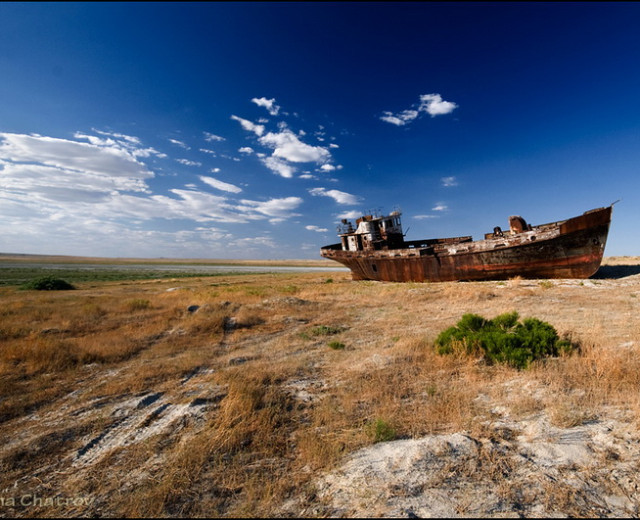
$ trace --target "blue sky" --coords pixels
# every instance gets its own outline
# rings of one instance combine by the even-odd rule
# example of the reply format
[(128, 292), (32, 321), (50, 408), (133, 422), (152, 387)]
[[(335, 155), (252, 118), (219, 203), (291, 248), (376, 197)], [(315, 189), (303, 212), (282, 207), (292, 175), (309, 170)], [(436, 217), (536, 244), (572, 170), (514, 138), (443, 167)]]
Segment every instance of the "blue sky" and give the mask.
[(401, 209), (408, 240), (470, 234), (478, 238), (517, 213), (534, 225), (566, 218), (623, 199), (615, 208), (605, 256), (640, 255), (640, 3), (462, 3), (347, 2), (79, 3), (1, 2), (0, 7), (0, 252), (134, 257), (283, 259), (319, 257), (319, 247), (338, 241), (334, 228), (342, 217), (354, 218), (369, 210)]

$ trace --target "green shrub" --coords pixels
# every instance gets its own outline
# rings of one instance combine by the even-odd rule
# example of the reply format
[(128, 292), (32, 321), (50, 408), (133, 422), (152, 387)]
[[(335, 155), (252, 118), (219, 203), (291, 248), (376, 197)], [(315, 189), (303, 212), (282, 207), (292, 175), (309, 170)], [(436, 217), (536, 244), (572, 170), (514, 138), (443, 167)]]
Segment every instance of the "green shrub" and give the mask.
[(451, 327), (441, 332), (435, 341), (436, 351), (440, 354), (450, 354), (460, 350), (468, 354), (480, 354), (490, 363), (505, 363), (518, 369), (527, 368), (532, 361), (548, 357), (555, 357), (563, 353), (568, 353), (576, 347), (568, 341), (560, 339), (554, 327), (536, 318), (526, 318), (522, 323), (518, 322), (519, 315), (516, 311), (500, 315), (490, 321), (475, 314), (465, 314), (455, 327)]
[(311, 328), (309, 332), (311, 336), (321, 336), (338, 334), (344, 330), (342, 327), (337, 327), (324, 325), (320, 325)]
[(390, 441), (396, 439), (396, 430), (386, 421), (380, 418), (367, 423), (366, 428), (366, 432), (372, 439), (374, 443)]
[(23, 284), (21, 288), (25, 290), (64, 290), (72, 290), (76, 288), (73, 285), (61, 279), (50, 276), (45, 276), (30, 281)]
[(341, 350), (345, 349), (346, 345), (344, 343), (337, 341), (332, 341), (328, 343), (328, 345), (329, 347), (335, 350)]

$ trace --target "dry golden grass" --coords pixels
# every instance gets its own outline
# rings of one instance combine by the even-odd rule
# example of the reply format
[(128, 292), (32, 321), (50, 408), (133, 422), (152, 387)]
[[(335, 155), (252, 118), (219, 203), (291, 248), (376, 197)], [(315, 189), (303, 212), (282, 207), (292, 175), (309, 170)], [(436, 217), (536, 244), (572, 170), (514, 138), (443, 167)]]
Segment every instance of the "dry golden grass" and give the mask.
[[(57, 509), (18, 506), (3, 510), (17, 516), (276, 516), (283, 503), (294, 496), (306, 504), (315, 500), (310, 482), (320, 473), (329, 470), (346, 455), (373, 442), (369, 427), (375, 420), (388, 424), (398, 438), (415, 438), (433, 433), (468, 431), (489, 437), (499, 435), (489, 424), (493, 413), (483, 399), (504, 403), (517, 417), (545, 411), (556, 426), (569, 427), (591, 420), (608, 407), (616, 407), (632, 421), (639, 421), (640, 333), (635, 321), (640, 305), (640, 279), (634, 275), (617, 279), (544, 282), (516, 279), (499, 282), (420, 284), (352, 282), (348, 273), (309, 273), (299, 274), (227, 276), (184, 280), (80, 284), (77, 291), (45, 293), (0, 289), (0, 426), (3, 438), (11, 440), (0, 451), (1, 489), (16, 489), (16, 493), (94, 497), (92, 504)], [(440, 331), (456, 323), (466, 311), (490, 317), (512, 310), (547, 321), (582, 345), (577, 355), (536, 364), (526, 371), (487, 365), (472, 356), (437, 356), (432, 342)], [(505, 470), (506, 460), (485, 460), (488, 473)], [(557, 490), (549, 490), (548, 500), (571, 501)], [(333, 339), (346, 345), (338, 351), (327, 345)]]

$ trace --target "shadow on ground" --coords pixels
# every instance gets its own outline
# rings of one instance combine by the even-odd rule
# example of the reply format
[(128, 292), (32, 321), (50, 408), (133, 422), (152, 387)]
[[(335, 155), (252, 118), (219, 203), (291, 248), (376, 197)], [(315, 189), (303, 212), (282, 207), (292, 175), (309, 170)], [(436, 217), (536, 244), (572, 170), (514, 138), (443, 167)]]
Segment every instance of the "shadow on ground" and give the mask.
[(640, 265), (603, 265), (599, 269), (591, 278), (596, 279), (618, 279), (634, 275), (640, 274)]

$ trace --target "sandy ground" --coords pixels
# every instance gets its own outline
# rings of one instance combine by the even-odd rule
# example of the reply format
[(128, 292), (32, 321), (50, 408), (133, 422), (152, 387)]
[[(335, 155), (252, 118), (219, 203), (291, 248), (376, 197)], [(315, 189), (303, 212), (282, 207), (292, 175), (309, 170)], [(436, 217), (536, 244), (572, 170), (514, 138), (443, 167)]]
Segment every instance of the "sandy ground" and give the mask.
[[(308, 490), (280, 505), (273, 516), (372, 517), (636, 517), (640, 515), (640, 497), (638, 471), (640, 464), (640, 431), (626, 410), (614, 407), (598, 410), (595, 415), (566, 428), (555, 426), (545, 409), (525, 417), (515, 417), (510, 406), (520, 398), (533, 395), (543, 400), (549, 389), (516, 376), (504, 384), (512, 399), (496, 401), (484, 393), (477, 396), (478, 403), (491, 410), (491, 420), (486, 422), (483, 434), (465, 431), (378, 443), (345, 456), (338, 467), (311, 480), (316, 499), (310, 500)], [(85, 380), (72, 392), (37, 413), (12, 420), (4, 427), (21, 434), (3, 438), (0, 459), (12, 458), (15, 467), (17, 453), (31, 454), (45, 432), (57, 439), (68, 435), (77, 440), (72, 443), (60, 442), (61, 450), (41, 464), (37, 458), (24, 460), (29, 470), (2, 491), (3, 500), (17, 497), (18, 490), (25, 489), (48, 497), (62, 480), (69, 489), (75, 481), (91, 478), (93, 468), (106, 463), (114, 448), (140, 444), (158, 434), (178, 436), (183, 443), (225, 396), (225, 389), (216, 385), (213, 371), (204, 366), (181, 379), (163, 385), (163, 389), (107, 400), (82, 398), (89, 394), (97, 373), (93, 365), (84, 366)], [(592, 281), (559, 280), (552, 283), (568, 295), (574, 290), (589, 291), (594, 300), (623, 292), (627, 296), (640, 295), (640, 274), (637, 266), (610, 266)], [(104, 502), (88, 508), (83, 504), (55, 509), (23, 509), (0, 504), (0, 516), (113, 515)], [(611, 339), (611, 348), (637, 350), (637, 318), (635, 306), (617, 319), (626, 320), (628, 325)], [(326, 381), (291, 381), (289, 387), (301, 403), (313, 402), (328, 387)], [(130, 470), (120, 492), (126, 492), (164, 463), (159, 455)], [(83, 431), (81, 425), (106, 417), (105, 426), (99, 433)], [(360, 363), (385, 363), (379, 352), (364, 353)], [(518, 281), (520, 290), (539, 286), (537, 281)], [(509, 284), (491, 284), (492, 294), (508, 290)], [(100, 378), (118, 378), (118, 369), (100, 374)], [(242, 364), (250, 358), (235, 357), (229, 363)], [(293, 319), (291, 327), (304, 327)]]
[[(617, 412), (611, 410), (611, 417), (601, 418), (573, 428), (559, 428), (552, 426), (545, 414), (534, 415), (526, 420), (512, 421), (505, 409), (499, 409), (492, 427), (503, 437), (489, 439), (475, 437), (465, 432), (380, 443), (352, 454), (341, 467), (317, 480), (318, 495), (327, 502), (323, 512), (337, 517), (408, 517), (412, 518), (493, 517), (638, 517), (640, 501), (637, 472), (640, 461), (640, 447), (638, 430), (622, 419), (616, 419)], [(499, 463), (503, 474), (483, 481), (476, 477), (477, 466), (488, 460)], [(302, 511), (304, 517), (321, 511)], [(563, 489), (553, 490), (561, 482)]]

